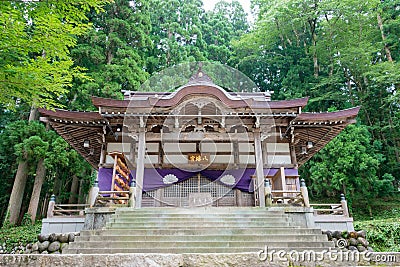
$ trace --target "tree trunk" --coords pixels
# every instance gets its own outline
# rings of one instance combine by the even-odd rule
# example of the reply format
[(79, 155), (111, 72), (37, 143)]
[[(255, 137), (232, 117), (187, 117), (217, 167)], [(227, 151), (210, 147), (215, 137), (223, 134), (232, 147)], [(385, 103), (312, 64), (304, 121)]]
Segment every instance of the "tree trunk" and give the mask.
[(44, 163), (44, 158), (41, 158), (38, 163), (37, 166), (36, 173), (33, 190), (32, 193), (29, 205), (28, 212), (31, 218), (32, 224), (34, 224), (36, 218), (38, 206), (40, 198), (41, 189), (44, 182), (46, 173), (46, 169)]
[[(9, 224), (15, 225), (18, 221), (19, 216), (26, 184), (28, 173), (28, 159), (26, 153), (24, 153), (23, 161), (19, 162), (18, 167), (13, 186), (8, 206), (6, 218), (11, 223)], [(33, 104), (30, 111), (29, 122), (35, 120), (37, 116), (37, 108)]]
[(33, 105), (32, 104), (30, 111), (30, 113), (28, 121), (33, 121), (37, 119), (38, 112), (36, 107)]
[(12, 190), (8, 206), (8, 215), (6, 217), (11, 225), (15, 225), (18, 221), (24, 193), (28, 174), (28, 160), (24, 156), (24, 160), (19, 163)]
[(313, 59), (314, 73), (314, 77), (318, 78), (319, 74), (319, 68), (317, 52), (316, 49), (317, 51), (316, 44), (317, 46), (316, 39), (316, 35), (314, 32), (312, 35), (313, 39), (312, 43), (314, 48), (313, 55)]
[(76, 175), (73, 175), (73, 177), (71, 187), (70, 194), (71, 192), (68, 203), (71, 204), (77, 204), (78, 199), (78, 195), (79, 179)]
[(377, 16), (378, 26), (380, 30), (382, 38), (382, 40), (384, 43), (384, 47), (387, 59), (389, 62), (393, 62), (392, 55), (391, 57), (391, 52), (386, 42), (386, 37), (384, 33), (383, 24), (382, 19), (380, 14), (378, 12)]

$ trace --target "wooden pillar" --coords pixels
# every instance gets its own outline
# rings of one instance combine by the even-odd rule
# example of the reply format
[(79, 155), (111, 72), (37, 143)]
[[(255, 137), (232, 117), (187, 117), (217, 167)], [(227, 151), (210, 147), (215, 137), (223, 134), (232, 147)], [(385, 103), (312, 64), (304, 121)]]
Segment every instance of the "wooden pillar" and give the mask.
[(234, 140), (232, 143), (232, 148), (234, 159), (234, 166), (237, 167), (240, 165), (239, 150), (239, 145), (237, 140)]
[(284, 167), (280, 167), (280, 173), (281, 187), (283, 191), (286, 191), (287, 190), (286, 186), (286, 182), (285, 169)]
[(106, 153), (107, 153), (106, 149), (106, 145), (107, 144), (103, 143), (101, 149), (101, 151), (99, 163), (99, 167), (102, 167), (106, 160)]
[(255, 129), (254, 132), (254, 142), (255, 152), (256, 170), (256, 174), (257, 178), (256, 180), (259, 198), (259, 203), (260, 207), (265, 207), (264, 188), (264, 179), (263, 162), (262, 149), (261, 144), (260, 129)]
[(134, 166), (135, 162), (136, 148), (136, 141), (133, 137), (130, 143), (130, 153), (129, 155), (130, 161)]
[(144, 180), (144, 169), (145, 147), (145, 130), (144, 128), (140, 128), (138, 139), (138, 153), (136, 169), (136, 190), (135, 194), (136, 198), (135, 205), (136, 208), (141, 208), (142, 202), (143, 178)]
[(347, 202), (345, 198), (345, 195), (343, 194), (341, 194), (341, 203), (343, 211), (343, 215), (346, 217), (350, 217), (348, 207)]
[(267, 147), (267, 143), (266, 139), (262, 140), (261, 139), (262, 152), (263, 158), (263, 162), (264, 166), (268, 166), (268, 158)]
[(296, 169), (298, 166), (297, 159), (295, 150), (295, 146), (292, 144), (290, 144), (290, 148), (291, 162), (295, 167)]
[[(280, 171), (279, 171), (281, 186), (282, 191), (287, 191), (286, 180), (285, 172), (285, 168), (284, 167), (280, 167)], [(286, 193), (282, 193), (283, 198), (284, 197), (288, 195)], [(283, 203), (287, 203), (287, 200), (283, 199)]]

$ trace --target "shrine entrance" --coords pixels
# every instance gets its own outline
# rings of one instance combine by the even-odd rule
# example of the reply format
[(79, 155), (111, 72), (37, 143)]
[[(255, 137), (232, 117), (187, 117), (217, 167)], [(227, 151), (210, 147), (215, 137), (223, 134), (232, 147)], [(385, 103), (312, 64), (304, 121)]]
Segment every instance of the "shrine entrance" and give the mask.
[(254, 196), (252, 193), (244, 192), (238, 189), (233, 189), (219, 182), (210, 180), (199, 173), (192, 177), (179, 183), (174, 184), (170, 186), (150, 191), (143, 192), (142, 207), (193, 207), (212, 206), (216, 207), (229, 206), (254, 206)]

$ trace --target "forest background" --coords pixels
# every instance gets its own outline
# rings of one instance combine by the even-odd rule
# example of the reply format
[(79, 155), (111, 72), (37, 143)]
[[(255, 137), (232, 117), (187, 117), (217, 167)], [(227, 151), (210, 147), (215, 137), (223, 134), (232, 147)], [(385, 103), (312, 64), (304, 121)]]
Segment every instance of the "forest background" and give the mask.
[(345, 193), (355, 218), (373, 218), (383, 212), (397, 215), (400, 183), (400, 106), (398, 89), (400, 85), (400, 0), (329, 1), (319, 0), (251, 0), (255, 23), (249, 26), (246, 14), (238, 1), (218, 2), (213, 10), (205, 12), (202, 0), (151, 0), (145, 1), (111, 0), (2, 1), (0, 5), (0, 180), (0, 222), (7, 224), (20, 224), (24, 218), (33, 222), (45, 214), (43, 203), (54, 193), (59, 202), (69, 203), (84, 202), (88, 190), (97, 174), (64, 140), (38, 120), (37, 107), (55, 108), (59, 107), (71, 110), (95, 110), (90, 99), (91, 95), (122, 99), (122, 90), (135, 90), (154, 73), (179, 63), (199, 61), (216, 61), (240, 70), (254, 81), (262, 91), (274, 91), (272, 98), (276, 100), (310, 96), (306, 111), (333, 111), (361, 105), (361, 109), (356, 124), (348, 127), (300, 169), (301, 175), (307, 182), (311, 198), (318, 201), (339, 200), (340, 193)]

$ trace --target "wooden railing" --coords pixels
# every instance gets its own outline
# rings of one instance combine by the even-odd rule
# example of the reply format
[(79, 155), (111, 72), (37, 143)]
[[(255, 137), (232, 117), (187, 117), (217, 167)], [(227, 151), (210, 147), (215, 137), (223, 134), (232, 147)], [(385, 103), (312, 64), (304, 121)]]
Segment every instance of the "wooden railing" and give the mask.
[(310, 206), (314, 208), (314, 214), (317, 215), (328, 215), (326, 214), (333, 215), (343, 215), (343, 213), (344, 209), (342, 208), (341, 204), (310, 204)]
[(83, 217), (85, 208), (89, 207), (89, 204), (56, 204), (55, 201), (55, 197), (53, 194), (49, 202), (47, 213), (47, 218), (59, 217), (63, 217), (67, 216), (72, 217)]
[(90, 188), (88, 203), (91, 208), (99, 204), (107, 206), (112, 205), (124, 205), (132, 207), (136, 206), (135, 205), (135, 190), (136, 186), (134, 182), (130, 185), (129, 191), (116, 190), (102, 191), (99, 190), (98, 183), (96, 180), (91, 190)]
[(314, 215), (337, 215), (341, 216), (350, 217), (348, 209), (347, 202), (344, 196), (344, 194), (341, 194), (341, 202), (339, 203), (332, 204), (328, 203), (318, 204), (310, 204), (311, 208), (312, 206), (314, 210)]
[(265, 189), (265, 202), (267, 207), (273, 204), (281, 204), (298, 205), (306, 207), (310, 207), (307, 187), (306, 186), (304, 180), (305, 179), (301, 179), (300, 190), (273, 190), (269, 179), (266, 179), (264, 187)]
[(96, 203), (105, 204), (111, 204), (128, 205), (128, 202), (130, 198), (130, 192), (128, 191), (99, 191), (96, 199)]
[(286, 204), (299, 205), (304, 206), (304, 199), (301, 191), (290, 190), (284, 191), (286, 190), (273, 190), (271, 191), (272, 197), (272, 203), (277, 204)]
[(53, 216), (83, 216), (84, 214), (84, 209), (90, 205), (86, 204), (55, 204), (53, 212)]

